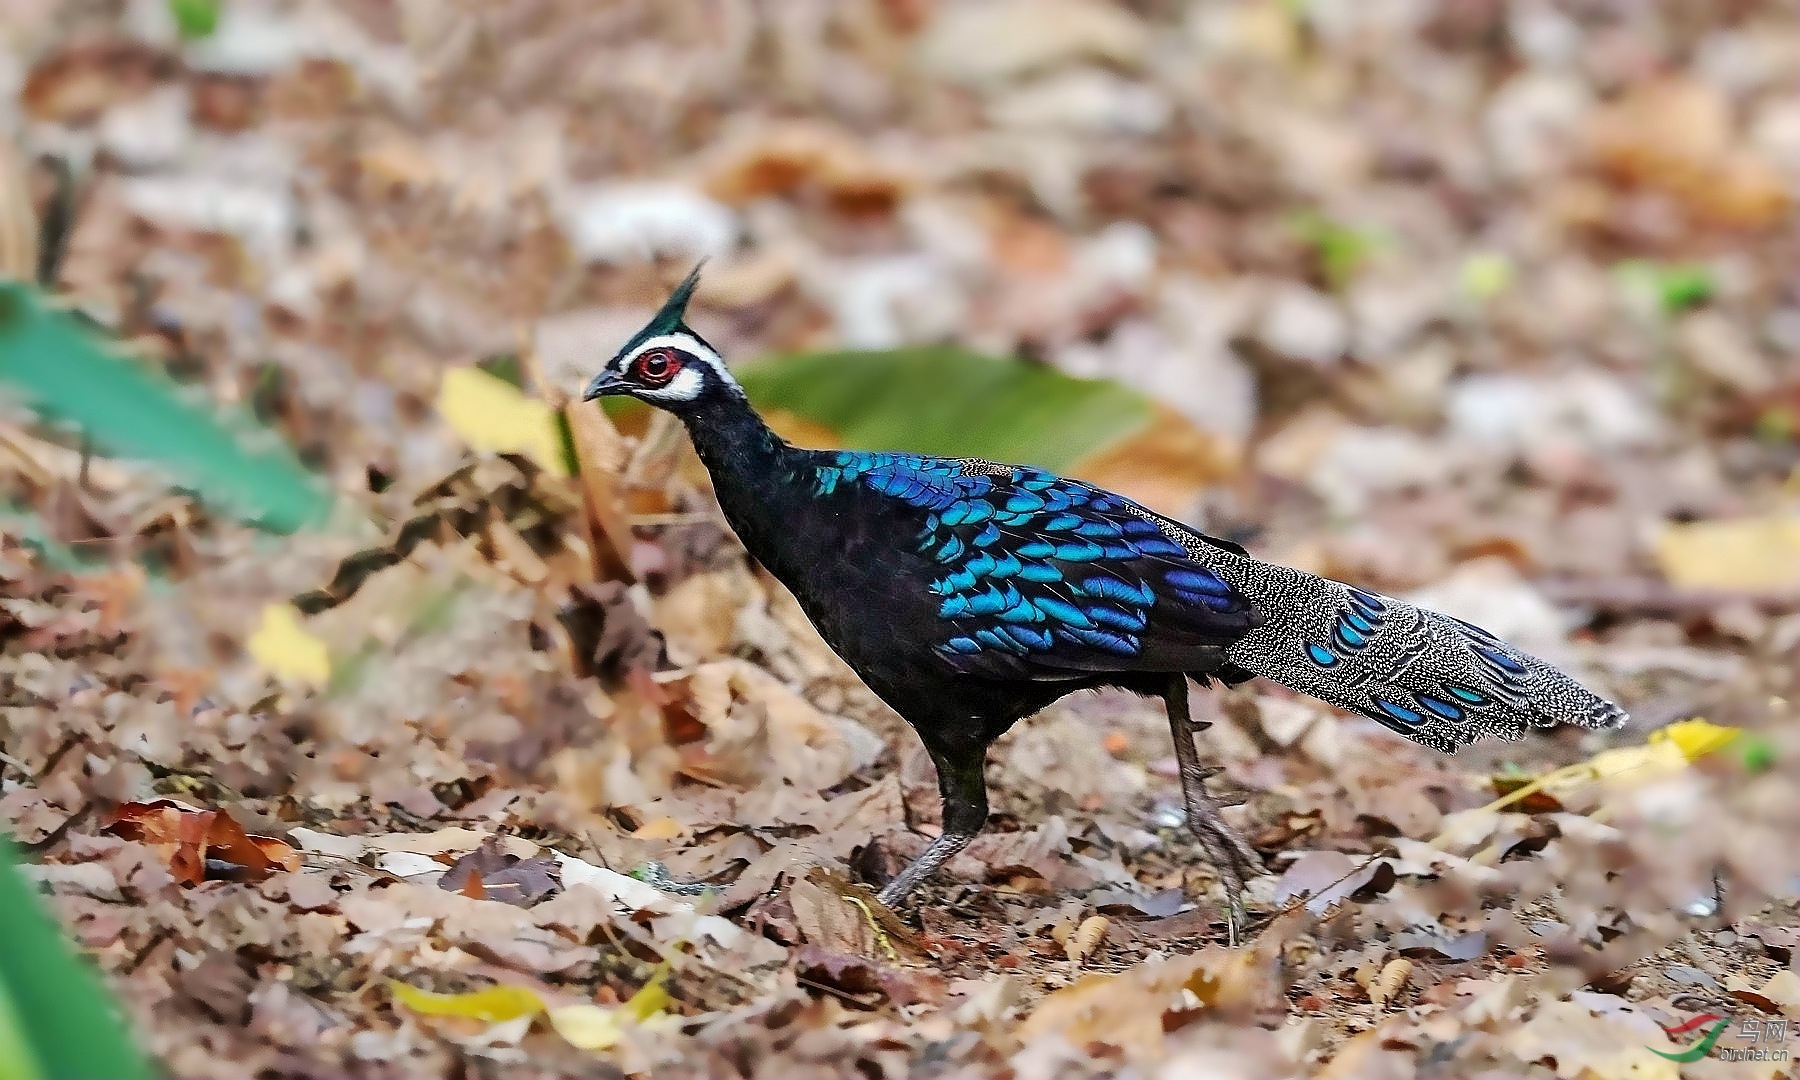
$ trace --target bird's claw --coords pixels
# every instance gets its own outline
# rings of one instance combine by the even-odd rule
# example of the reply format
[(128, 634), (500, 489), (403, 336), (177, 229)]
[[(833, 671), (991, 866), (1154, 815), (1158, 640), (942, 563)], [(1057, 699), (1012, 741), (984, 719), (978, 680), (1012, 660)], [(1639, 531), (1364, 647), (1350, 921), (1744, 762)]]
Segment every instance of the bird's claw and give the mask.
[(1252, 848), (1218, 818), (1208, 815), (1194, 820), (1193, 830), (1220, 878), (1226, 901), (1226, 925), (1228, 945), (1235, 948), (1239, 943), (1249, 915), (1243, 897), (1247, 881), (1266, 872), (1260, 858)]

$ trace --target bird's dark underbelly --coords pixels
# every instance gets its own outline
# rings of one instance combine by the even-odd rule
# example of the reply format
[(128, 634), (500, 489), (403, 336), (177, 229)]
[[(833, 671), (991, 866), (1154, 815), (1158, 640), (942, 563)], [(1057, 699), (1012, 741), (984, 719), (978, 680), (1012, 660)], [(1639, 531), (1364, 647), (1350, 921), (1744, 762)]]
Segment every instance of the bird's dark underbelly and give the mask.
[(937, 610), (941, 601), (925, 587), (937, 567), (923, 559), (894, 558), (891, 549), (878, 553), (852, 541), (824, 545), (805, 560), (768, 568), (787, 586), (821, 637), (877, 696), (921, 731), (927, 743), (989, 741), (1017, 721), (1081, 686), (1014, 680), (989, 680), (957, 674), (932, 648), (946, 632)]

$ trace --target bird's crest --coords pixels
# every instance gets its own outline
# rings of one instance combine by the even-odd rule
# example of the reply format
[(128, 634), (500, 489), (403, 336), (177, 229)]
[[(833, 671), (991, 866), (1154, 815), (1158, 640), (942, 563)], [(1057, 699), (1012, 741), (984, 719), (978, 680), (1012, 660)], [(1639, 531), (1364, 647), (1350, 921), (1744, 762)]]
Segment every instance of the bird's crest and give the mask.
[(675, 288), (655, 315), (620, 351), (620, 355), (628, 355), (640, 344), (654, 337), (675, 334), (683, 334), (698, 339), (699, 335), (685, 324), (685, 312), (699, 281), (701, 271), (705, 264), (703, 258)]

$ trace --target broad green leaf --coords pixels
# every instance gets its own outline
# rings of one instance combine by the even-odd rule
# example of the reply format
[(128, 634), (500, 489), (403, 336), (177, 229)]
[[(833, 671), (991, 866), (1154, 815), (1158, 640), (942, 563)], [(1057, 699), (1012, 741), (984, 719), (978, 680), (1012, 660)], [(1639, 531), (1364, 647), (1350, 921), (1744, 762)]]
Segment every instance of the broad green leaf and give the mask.
[(4, 983), (0, 983), (0, 1080), (40, 1080), (44, 1075), (21, 1026), (19, 1018), (10, 1000), (10, 992)]
[(736, 372), (752, 401), (769, 414), (786, 413), (835, 433), (844, 447), (1024, 461), (1060, 471), (1152, 424), (1154, 410), (1146, 398), (1114, 382), (1076, 379), (1037, 364), (997, 359), (951, 348), (926, 348), (909, 350), (802, 354), (746, 364)]
[(285, 532), (323, 521), (331, 509), (328, 493), (283, 444), (246, 424), (227, 425), (212, 409), (188, 399), (173, 382), (148, 367), (107, 347), (74, 317), (45, 304), (34, 288), (0, 281), (0, 392), (17, 392), (35, 411), (79, 426), (95, 445), (109, 454), (155, 462), (186, 487), (276, 531)]
[(0, 1076), (25, 1078), (102, 1077), (119, 1080), (150, 1080), (152, 1070), (133, 1046), (123, 1020), (94, 973), (66, 942), (62, 932), (38, 904), (34, 889), (16, 868), (16, 853), (10, 842), (0, 837)]
[(181, 37), (186, 40), (198, 40), (209, 36), (216, 31), (220, 19), (223, 0), (168, 0), (168, 7)]
[[(975, 457), (1037, 466), (1112, 488), (1164, 512), (1182, 513), (1202, 486), (1234, 475), (1240, 467), (1241, 446), (1197, 429), (1173, 411), (1116, 382), (1075, 378), (1024, 360), (992, 358), (949, 346), (884, 351), (801, 354), (746, 363), (734, 370), (750, 398), (778, 432), (802, 445)], [(606, 410), (628, 430), (637, 426), (645, 408), (625, 398), (608, 398)]]

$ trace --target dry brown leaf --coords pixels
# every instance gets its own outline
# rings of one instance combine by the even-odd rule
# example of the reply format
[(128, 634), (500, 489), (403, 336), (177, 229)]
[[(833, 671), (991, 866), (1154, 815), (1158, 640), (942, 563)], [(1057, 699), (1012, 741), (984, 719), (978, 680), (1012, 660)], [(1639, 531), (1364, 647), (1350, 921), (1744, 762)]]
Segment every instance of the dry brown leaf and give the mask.
[(1260, 961), (1254, 953), (1210, 947), (1189, 955), (1141, 963), (1118, 974), (1090, 974), (1043, 999), (1015, 1032), (1021, 1043), (1028, 1045), (1045, 1038), (1061, 1038), (1078, 1050), (1097, 1044), (1115, 1046), (1135, 1054), (1160, 1055), (1164, 1044), (1165, 1015), (1187, 1010), (1195, 998), (1204, 1007), (1236, 1007), (1258, 999), (1264, 979)]
[(537, 844), (517, 836), (495, 837), (491, 834), (460, 826), (442, 828), (428, 833), (396, 833), (365, 837), (366, 849), (383, 852), (404, 852), (432, 856), (473, 851), (489, 841), (496, 841), (503, 853), (518, 858), (532, 858), (542, 850)]
[(1094, 953), (1106, 935), (1110, 922), (1104, 915), (1090, 915), (1082, 921), (1069, 936), (1065, 944), (1065, 952), (1071, 962), (1079, 965)]
[(111, 106), (146, 94), (170, 67), (169, 59), (148, 44), (120, 39), (83, 41), (49, 54), (30, 71), (20, 92), (20, 101), (33, 118), (49, 122), (76, 123), (88, 121)]
[(1385, 1007), (1403, 988), (1413, 969), (1412, 961), (1402, 957), (1391, 960), (1382, 967), (1380, 971), (1367, 987), (1370, 1001), (1379, 1007)]
[(153, 847), (167, 863), (172, 877), (180, 884), (193, 885), (208, 880), (262, 881), (277, 872), (298, 870), (301, 854), (281, 839), (247, 834), (235, 820), (222, 811), (193, 807), (168, 798), (120, 805), (110, 816), (105, 831), (122, 838), (141, 841)]
[(631, 579), (630, 557), (635, 541), (625, 513), (618, 481), (627, 461), (627, 449), (623, 438), (596, 403), (572, 402), (563, 409), (574, 447), (594, 566), (595, 581), (620, 576)]
[(1765, 1012), (1778, 1012), (1791, 1018), (1800, 1018), (1800, 975), (1787, 968), (1775, 973), (1760, 987), (1754, 981), (1735, 973), (1726, 980), (1726, 990), (1733, 998), (1750, 1003)]
[(790, 197), (816, 190), (838, 212), (850, 214), (884, 214), (892, 211), (916, 183), (908, 171), (896, 163), (879, 159), (846, 133), (816, 123), (794, 122), (770, 126), (761, 124), (725, 147), (716, 155), (705, 182), (708, 192), (726, 203), (743, 204), (773, 196)]
[(1739, 144), (1731, 116), (1731, 103), (1720, 88), (1692, 78), (1673, 77), (1640, 84), (1594, 116), (1590, 133), (1592, 151), (1601, 167), (1625, 180), (1664, 190), (1680, 198), (1700, 216), (1721, 224), (1745, 228), (1768, 227), (1783, 218), (1792, 199), (1780, 172)]
[(1522, 1063), (1553, 1062), (1554, 1073), (1565, 1080), (1680, 1080), (1680, 1065), (1652, 1051), (1678, 1053), (1682, 1050), (1652, 1026), (1647, 1031), (1595, 1013), (1573, 1001), (1548, 1001), (1539, 1006), (1537, 1012), (1508, 1036), (1507, 1047)]
[(750, 787), (772, 771), (790, 785), (807, 791), (833, 787), (880, 755), (886, 744), (856, 722), (823, 713), (764, 669), (740, 660), (724, 660), (700, 665), (684, 679), (668, 683), (670, 689), (685, 692), (695, 717), (707, 729), (710, 773)]
[(830, 952), (880, 960), (919, 959), (927, 955), (910, 930), (865, 889), (822, 869), (814, 868), (789, 888), (789, 899), (794, 909), (796, 924), (809, 942)]
[(1244, 447), (1215, 434), (1203, 431), (1168, 407), (1154, 404), (1151, 421), (1144, 429), (1074, 464), (1068, 472), (1073, 476), (1124, 494), (1159, 512), (1180, 516), (1190, 512), (1201, 490), (1234, 479), (1243, 471)]
[(38, 258), (38, 222), (25, 163), (19, 149), (11, 139), (0, 140), (0, 279), (29, 282), (36, 279)]

